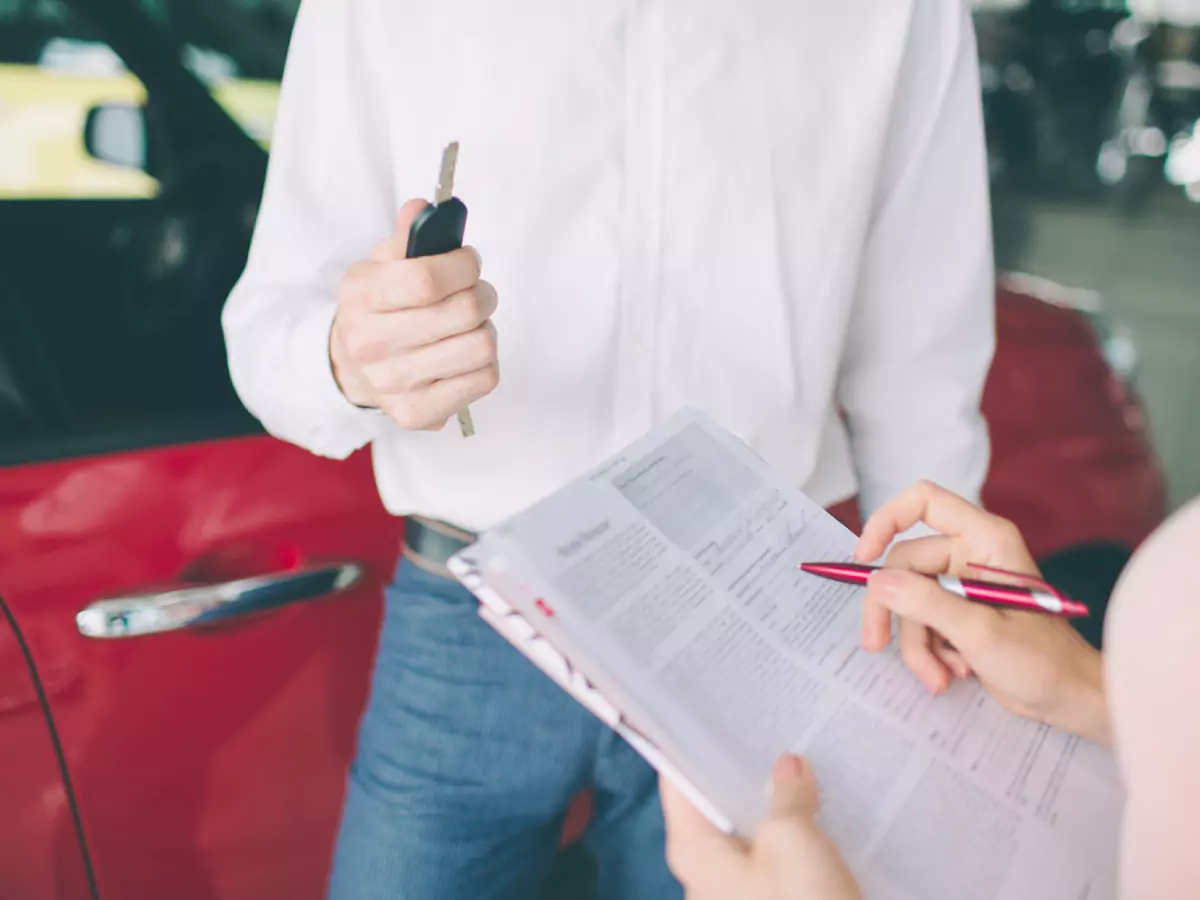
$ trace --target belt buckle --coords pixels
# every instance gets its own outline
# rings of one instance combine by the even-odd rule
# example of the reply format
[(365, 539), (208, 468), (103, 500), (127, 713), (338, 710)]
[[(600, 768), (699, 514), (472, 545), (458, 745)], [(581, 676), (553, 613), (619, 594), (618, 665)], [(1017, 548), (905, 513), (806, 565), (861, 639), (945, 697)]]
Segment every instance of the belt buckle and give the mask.
[(404, 557), (422, 569), (447, 579), (454, 578), (447, 566), (449, 559), (476, 540), (473, 534), (448, 523), (421, 516), (410, 516), (406, 519), (402, 549)]

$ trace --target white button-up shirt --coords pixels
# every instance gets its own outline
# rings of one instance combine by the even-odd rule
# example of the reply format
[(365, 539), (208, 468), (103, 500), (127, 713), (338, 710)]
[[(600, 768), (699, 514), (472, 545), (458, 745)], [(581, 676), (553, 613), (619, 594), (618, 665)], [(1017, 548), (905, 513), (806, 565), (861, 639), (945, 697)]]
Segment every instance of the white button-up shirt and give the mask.
[[(989, 457), (979, 398), (993, 349), (993, 277), (977, 62), (970, 14), (961, 0), (439, 0), (306, 0), (297, 20), (280, 102), (267, 187), (246, 273), (227, 304), (224, 319), (233, 380), (245, 404), (273, 434), (323, 455), (341, 458), (371, 442), (381, 497), (395, 514), (422, 513), (475, 530), (489, 527), (594, 466), (683, 405), (708, 411), (822, 504), (859, 494), (868, 512), (921, 476), (977, 497)], [(462, 141), (456, 193), (471, 209), (466, 232), (499, 296), (500, 387), (472, 407), (479, 434), (464, 440), (453, 421), (439, 433), (413, 433), (346, 401), (331, 376), (327, 339), (345, 269), (391, 231), (403, 201), (432, 194), (444, 144)]]

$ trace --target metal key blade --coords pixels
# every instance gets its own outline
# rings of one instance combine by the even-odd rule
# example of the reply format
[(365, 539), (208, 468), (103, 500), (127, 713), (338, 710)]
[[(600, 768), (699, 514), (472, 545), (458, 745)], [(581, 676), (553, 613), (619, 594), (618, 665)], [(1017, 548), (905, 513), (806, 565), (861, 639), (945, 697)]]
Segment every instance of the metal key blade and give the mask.
[(472, 415), (468, 406), (456, 414), (462, 437), (467, 438), (471, 437), (475, 435), (475, 429)]
[(452, 141), (444, 150), (439, 178), (434, 197), (435, 205), (448, 201), (453, 197), (454, 181), (460, 144), (456, 141)]
[[(459, 144), (456, 140), (445, 146), (439, 178), (434, 197), (434, 204), (438, 205), (448, 201), (453, 197), (454, 179), (458, 160)], [(465, 408), (457, 413), (457, 419), (462, 437), (472, 437), (475, 433), (475, 428), (469, 408)]]

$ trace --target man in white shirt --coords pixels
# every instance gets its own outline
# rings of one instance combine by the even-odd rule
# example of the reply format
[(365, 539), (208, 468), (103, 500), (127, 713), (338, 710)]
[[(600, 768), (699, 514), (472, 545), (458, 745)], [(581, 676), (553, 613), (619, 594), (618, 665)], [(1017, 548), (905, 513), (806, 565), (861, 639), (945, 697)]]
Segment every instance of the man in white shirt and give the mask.
[[(685, 404), (710, 412), (822, 504), (857, 496), (867, 513), (923, 476), (976, 499), (987, 465), (988, 443), (978, 404), (993, 346), (992, 271), (977, 63), (969, 12), (959, 0), (711, 0), (455, 1), (306, 0), (298, 17), (280, 104), (268, 183), (248, 266), (224, 313), (231, 369), (240, 397), (271, 433), (323, 455), (341, 458), (370, 442), (383, 502), (412, 523), (388, 605), (334, 865), (333, 898), (534, 898), (553, 859), (564, 809), (579, 789), (593, 787), (596, 807), (588, 837), (605, 899), (680, 896), (663, 862), (661, 813), (650, 768), (478, 620), (470, 596), (439, 568), (452, 548), (584, 472)], [(435, 179), (443, 145), (462, 141), (456, 193), (469, 205), (472, 250), (405, 261), (407, 228)], [(453, 415), (469, 402), (478, 434), (464, 440)]]

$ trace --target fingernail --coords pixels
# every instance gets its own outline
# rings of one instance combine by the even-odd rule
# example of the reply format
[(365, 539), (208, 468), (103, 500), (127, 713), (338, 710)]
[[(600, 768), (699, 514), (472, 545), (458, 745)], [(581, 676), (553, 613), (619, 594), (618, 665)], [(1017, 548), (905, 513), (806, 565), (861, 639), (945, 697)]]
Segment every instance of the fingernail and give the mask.
[(473, 246), (469, 247), (469, 249), (474, 255), (477, 261), (477, 265), (481, 270), (483, 264), (481, 255), (477, 248)]
[(781, 779), (794, 779), (803, 775), (804, 771), (804, 762), (800, 757), (789, 754), (785, 754), (778, 759), (775, 766), (775, 777)]

